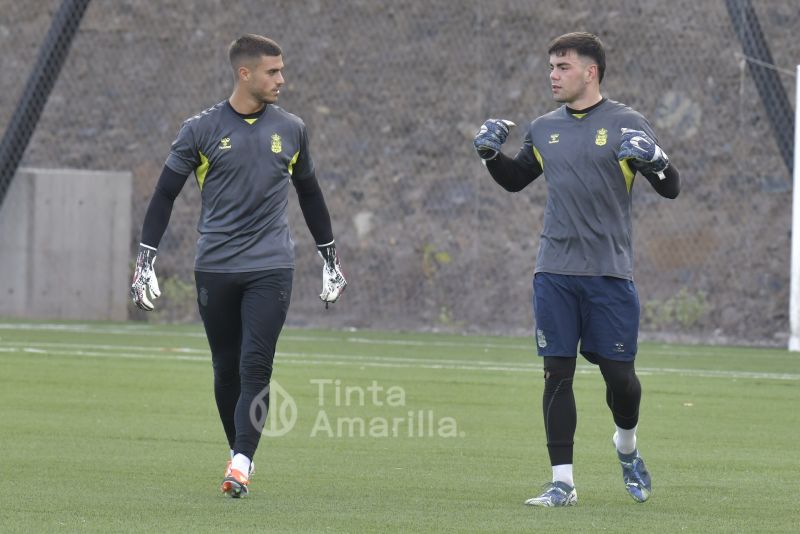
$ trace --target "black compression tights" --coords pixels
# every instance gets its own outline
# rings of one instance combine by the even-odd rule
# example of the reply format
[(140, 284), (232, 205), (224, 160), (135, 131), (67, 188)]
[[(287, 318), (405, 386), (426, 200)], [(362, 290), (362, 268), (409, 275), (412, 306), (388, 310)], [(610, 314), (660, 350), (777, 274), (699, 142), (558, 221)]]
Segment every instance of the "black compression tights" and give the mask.
[[(552, 465), (573, 464), (574, 435), (577, 423), (577, 413), (572, 385), (576, 366), (576, 357), (544, 357), (545, 386), (543, 396), (543, 412), (548, 451)], [(601, 358), (597, 358), (600, 369), (606, 383), (606, 401), (612, 413), (616, 425), (626, 429), (635, 427), (638, 422), (638, 414), (641, 395), (641, 387), (634, 369), (634, 362), (622, 362)]]
[(243, 273), (223, 273), (195, 272), (199, 307), (211, 350), (214, 375), (214, 392), (219, 413), (230, 448), (253, 459), (267, 415), (269, 396), (268, 386), (271, 378), (276, 343), (287, 314), (292, 286), (292, 269), (276, 269), (267, 271)]
[(635, 372), (633, 361), (628, 362), (609, 360), (600, 358), (600, 369), (606, 383), (606, 402), (613, 415), (614, 421), (617, 426), (624, 429), (632, 429), (638, 424), (639, 408), (642, 393), (640, 382)]

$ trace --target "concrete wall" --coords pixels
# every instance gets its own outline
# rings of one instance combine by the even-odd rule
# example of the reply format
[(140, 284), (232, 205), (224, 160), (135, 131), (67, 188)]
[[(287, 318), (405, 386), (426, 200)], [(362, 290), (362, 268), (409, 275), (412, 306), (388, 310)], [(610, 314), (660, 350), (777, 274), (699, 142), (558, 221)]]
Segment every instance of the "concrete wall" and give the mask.
[(127, 314), (130, 252), (132, 175), (127, 172), (113, 172), (22, 168), (18, 172), (0, 210), (0, 316), (43, 319), (112, 320), (126, 320)]

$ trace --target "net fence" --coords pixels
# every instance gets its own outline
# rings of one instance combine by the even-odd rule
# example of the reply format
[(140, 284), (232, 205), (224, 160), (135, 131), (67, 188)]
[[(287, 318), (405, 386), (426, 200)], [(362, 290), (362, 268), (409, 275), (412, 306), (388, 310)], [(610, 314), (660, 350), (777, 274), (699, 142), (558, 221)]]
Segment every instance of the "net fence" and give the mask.
[[(749, 1), (621, 0), (589, 3), (573, 0), (553, 2), (445, 0), (258, 2), (178, 1), (95, 0), (90, 3), (22, 161), (24, 166), (132, 171), (134, 179), (132, 259), (147, 203), (181, 121), (229, 96), (233, 82), (225, 53), (230, 40), (248, 31), (277, 39), (284, 51), (286, 85), (278, 104), (306, 120), (317, 171), (330, 210), (343, 266), (351, 283), (342, 301), (326, 312), (318, 299), (321, 265), (296, 201), (290, 202), (290, 219), (296, 244), (297, 268), (288, 325), (303, 326), (439, 330), (456, 332), (529, 333), (532, 327), (531, 282), (546, 196), (546, 184), (540, 179), (518, 194), (507, 193), (493, 182), (472, 149), (472, 136), (487, 117), (503, 117), (522, 125), (555, 107), (549, 95), (547, 42), (565, 32), (583, 30), (598, 34), (608, 47), (604, 95), (634, 107), (650, 119), (682, 176), (683, 190), (677, 201), (662, 200), (642, 178), (634, 185), (635, 275), (642, 305), (642, 330), (650, 336), (783, 345), (788, 331), (791, 175), (784, 158), (791, 148), (773, 119), (787, 95), (795, 95), (794, 65), (800, 62), (800, 13), (794, 0)], [(176, 202), (169, 228), (160, 246), (158, 272), (165, 294), (158, 311), (147, 317), (131, 308), (131, 318), (161, 321), (197, 321), (192, 269), (200, 200), (197, 186), (190, 179)], [(0, 1), (2, 60), (0, 75), (0, 127), (7, 128), (59, 0)], [(756, 18), (771, 55), (761, 71), (775, 74), (771, 84), (758, 84), (752, 48), (744, 48), (739, 30)], [(523, 136), (519, 128), (510, 135), (507, 153), (515, 153)]]

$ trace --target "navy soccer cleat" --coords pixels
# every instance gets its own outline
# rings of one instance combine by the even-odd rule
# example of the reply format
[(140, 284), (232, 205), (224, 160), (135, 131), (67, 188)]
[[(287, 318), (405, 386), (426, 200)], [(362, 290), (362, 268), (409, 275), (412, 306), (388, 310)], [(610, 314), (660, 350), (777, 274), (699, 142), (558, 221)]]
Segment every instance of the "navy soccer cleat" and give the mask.
[(622, 469), (623, 480), (627, 491), (636, 502), (644, 502), (648, 500), (652, 493), (652, 487), (651, 478), (644, 461), (639, 454), (637, 449), (632, 454), (623, 454), (617, 451), (618, 456)]
[(544, 485), (542, 489), (544, 490), (542, 494), (536, 497), (526, 500), (524, 504), (529, 506), (548, 507), (554, 507), (573, 506), (577, 504), (577, 496), (575, 488), (563, 482), (552, 482)]

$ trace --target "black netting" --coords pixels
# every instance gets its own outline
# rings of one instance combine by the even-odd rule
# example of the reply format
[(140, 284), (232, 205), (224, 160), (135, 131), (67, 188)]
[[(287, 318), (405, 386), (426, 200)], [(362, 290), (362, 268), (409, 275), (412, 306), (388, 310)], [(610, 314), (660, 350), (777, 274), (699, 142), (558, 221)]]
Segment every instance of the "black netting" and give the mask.
[[(24, 158), (25, 166), (128, 170), (134, 173), (134, 250), (147, 201), (179, 125), (185, 118), (225, 98), (232, 88), (225, 47), (242, 32), (262, 33), (276, 39), (284, 48), (287, 84), (279, 105), (303, 117), (308, 126), (318, 174), (329, 205), (344, 267), (351, 284), (342, 301), (326, 313), (318, 299), (321, 266), (295, 201), (290, 209), (299, 260), (289, 324), (493, 332), (528, 332), (531, 326), (530, 285), (546, 191), (542, 181), (513, 196), (495, 185), (472, 150), (472, 136), (487, 117), (506, 117), (521, 125), (554, 107), (548, 88), (547, 42), (556, 35), (580, 29), (597, 33), (607, 45), (608, 65), (603, 94), (639, 109), (650, 119), (683, 178), (683, 191), (676, 201), (661, 200), (642, 179), (635, 186), (636, 275), (646, 331), (690, 334), (704, 339), (783, 343), (788, 329), (789, 252), (791, 177), (783, 159), (793, 143), (781, 132), (791, 120), (785, 97), (795, 93), (794, 67), (800, 60), (800, 13), (794, 0), (747, 1), (645, 0), (531, 2), (522, 0), (472, 1), (318, 1), (162, 2), (95, 0), (89, 7)], [(0, 82), (0, 126), (6, 127), (59, 1), (1, 2), (0, 43), (4, 51)], [(159, 276), (170, 284), (156, 320), (196, 318), (191, 273), (199, 202), (197, 187), (190, 181), (179, 198), (159, 254)], [(758, 27), (771, 56), (752, 56)], [(519, 129), (510, 136), (509, 153), (519, 147)]]
[(31, 69), (19, 99), (5, 127), (3, 136), (0, 140), (0, 205), (1, 207), (17, 168), (36, 126), (69, 51), (73, 39), (90, 0), (64, 0), (52, 18), (52, 22), (39, 47), (38, 56)]

